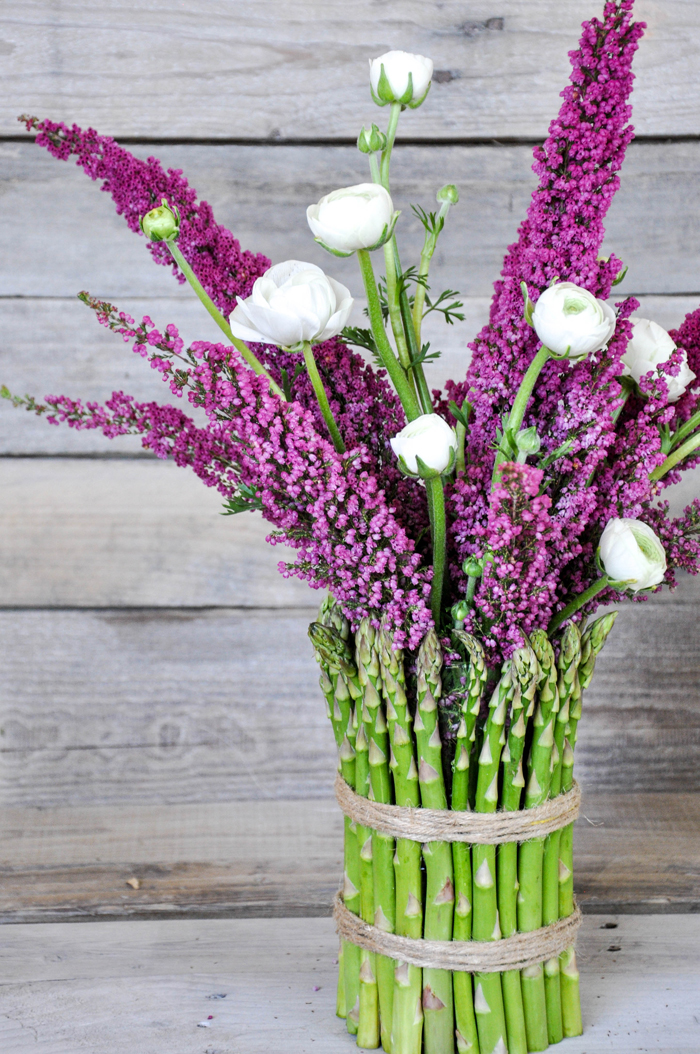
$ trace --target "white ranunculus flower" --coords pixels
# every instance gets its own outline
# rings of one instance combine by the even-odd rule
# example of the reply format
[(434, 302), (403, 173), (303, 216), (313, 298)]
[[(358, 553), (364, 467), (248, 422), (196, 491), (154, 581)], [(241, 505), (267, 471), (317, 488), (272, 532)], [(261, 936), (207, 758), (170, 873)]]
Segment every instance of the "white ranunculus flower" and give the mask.
[(442, 473), (450, 467), (457, 449), (457, 439), (454, 429), (443, 419), (435, 414), (424, 414), (405, 426), (390, 442), (395, 455), (402, 460), (405, 467), (410, 473), (419, 474), (416, 458), (419, 457), (428, 468), (438, 473)]
[(658, 537), (650, 527), (641, 521), (633, 518), (612, 518), (606, 526), (600, 539), (600, 558), (606, 573), (612, 580), (628, 582), (628, 588), (635, 592), (655, 586), (663, 580), (667, 566), (665, 551)]
[(380, 106), (397, 101), (414, 109), (423, 102), (429, 90), (433, 71), (433, 61), (423, 56), (402, 51), (390, 51), (375, 59), (370, 61), (370, 80), (373, 99)]
[(334, 191), (321, 198), (319, 202), (307, 207), (307, 221), (316, 240), (333, 253), (347, 257), (359, 249), (373, 250), (384, 243), (390, 235), (398, 215), (394, 210), (391, 197), (384, 187), (374, 183), (363, 183)]
[(229, 320), (233, 335), (241, 339), (292, 349), (304, 341), (319, 343), (339, 334), (348, 321), (353, 303), (349, 290), (343, 285), (328, 276), (317, 265), (291, 260), (273, 266), (255, 281), (251, 295), (244, 300), (240, 298)]
[[(624, 365), (623, 374), (631, 376), (638, 383), (643, 376), (667, 361), (677, 347), (668, 333), (654, 321), (633, 316), (629, 319), (633, 324), (632, 335), (621, 361)], [(683, 351), (683, 359), (680, 371), (676, 376), (663, 375), (668, 388), (670, 403), (676, 403), (696, 377), (695, 373), (688, 367), (686, 351)]]
[(594, 297), (590, 292), (570, 282), (560, 282), (549, 287), (540, 296), (535, 305), (532, 317), (532, 323), (542, 344), (556, 354), (577, 360), (603, 348), (611, 338), (615, 328), (616, 318), (614, 311), (607, 303)]

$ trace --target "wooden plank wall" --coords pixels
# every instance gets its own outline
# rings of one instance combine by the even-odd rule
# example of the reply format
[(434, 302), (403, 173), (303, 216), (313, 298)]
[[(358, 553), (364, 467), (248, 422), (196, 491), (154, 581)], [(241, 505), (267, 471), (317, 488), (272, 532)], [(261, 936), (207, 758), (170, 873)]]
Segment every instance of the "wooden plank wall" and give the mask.
[[(334, 755), (305, 632), (319, 598), (302, 583), (281, 579), (262, 523), (252, 516), (222, 519), (217, 498), (184, 472), (145, 455), (133, 439), (114, 442), (49, 426), (4, 404), (0, 405), (0, 640), (2, 649), (0, 866), (5, 878), (0, 917), (9, 919), (188, 911), (275, 913), (324, 912), (339, 870), (339, 826), (330, 797)], [(167, 389), (118, 339), (99, 328), (74, 295), (83, 288), (200, 338), (218, 333), (192, 296), (159, 267), (113, 212), (110, 201), (73, 166), (51, 160), (22, 134), (14, 118), (23, 111), (92, 126), (132, 142), (134, 152), (182, 169), (244, 245), (277, 260), (298, 256), (321, 264), (359, 293), (354, 261), (330, 260), (310, 239), (303, 210), (328, 189), (366, 179), (365, 161), (351, 144), (361, 123), (383, 119), (366, 92), (366, 60), (393, 46), (430, 54), (439, 72), (425, 107), (404, 117), (394, 167), (405, 259), (417, 250), (419, 232), (407, 205), (431, 205), (436, 187), (450, 179), (463, 195), (436, 257), (435, 281), (463, 291), (467, 318), (460, 328), (432, 333), (445, 353), (430, 377), (435, 384), (465, 372), (468, 342), (486, 317), (490, 289), (534, 186), (530, 153), (556, 111), (581, 18), (600, 9), (601, 2), (413, 0), (305, 0), (292, 6), (277, 0), (190, 0), (186, 5), (32, 0), (0, 12), (0, 313), (0, 381), (14, 390), (103, 398), (116, 388), (168, 401)], [(686, 908), (699, 902), (697, 854), (686, 842), (697, 821), (700, 666), (699, 585), (688, 579), (677, 592), (624, 610), (587, 699), (577, 762), (589, 803), (579, 842), (579, 888), (590, 909)], [(640, 294), (643, 314), (671, 327), (699, 303), (700, 8), (688, 0), (638, 0), (638, 12), (650, 25), (638, 55), (634, 122), (638, 130), (609, 219), (607, 242), (631, 267), (620, 293)], [(700, 489), (691, 478), (672, 500), (679, 507)], [(142, 879), (138, 893), (123, 884), (136, 871)], [(612, 839), (628, 838), (615, 859)]]

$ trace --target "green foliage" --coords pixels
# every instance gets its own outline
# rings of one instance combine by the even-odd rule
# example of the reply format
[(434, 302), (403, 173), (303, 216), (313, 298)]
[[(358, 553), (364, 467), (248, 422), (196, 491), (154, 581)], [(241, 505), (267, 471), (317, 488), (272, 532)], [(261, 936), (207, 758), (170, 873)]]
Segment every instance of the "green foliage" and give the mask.
[(221, 514), (226, 516), (233, 515), (247, 511), (260, 511), (262, 508), (262, 502), (259, 496), (257, 488), (251, 487), (239, 481), (235, 495), (224, 503), (224, 510)]

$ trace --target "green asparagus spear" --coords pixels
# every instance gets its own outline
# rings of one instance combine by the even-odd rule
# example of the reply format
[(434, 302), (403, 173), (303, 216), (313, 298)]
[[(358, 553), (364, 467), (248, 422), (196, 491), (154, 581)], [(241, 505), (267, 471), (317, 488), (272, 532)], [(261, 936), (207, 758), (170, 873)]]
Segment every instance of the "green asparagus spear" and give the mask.
[[(525, 782), (523, 771), (523, 760), (527, 725), (534, 711), (536, 693), (540, 676), (540, 668), (534, 651), (528, 645), (513, 652), (512, 661), (515, 688), (511, 709), (511, 718), (508, 738), (502, 754), (503, 770), (502, 811), (515, 811), (519, 809)], [(518, 895), (518, 848), (516, 842), (501, 844), (498, 854), (498, 902), (500, 927), (503, 937), (512, 936), (518, 929), (517, 907)], [(528, 1054), (527, 1037), (519, 970), (504, 971), (501, 976), (507, 1032), (508, 1054)]]
[[(319, 622), (310, 624), (309, 635), (321, 668), (320, 684), (325, 697), (339, 753), (339, 768), (344, 779), (351, 787), (355, 788), (355, 760), (352, 699), (360, 694), (357, 671), (347, 639), (349, 632), (347, 621), (330, 596), (321, 606)], [(338, 1009), (343, 1007), (349, 1033), (356, 1034), (359, 1009), (359, 988), (360, 948), (342, 941), (339, 960)], [(355, 824), (346, 816), (344, 822), (344, 901), (348, 909), (357, 915), (360, 910), (359, 874), (360, 870), (359, 853)]]
[[(584, 633), (581, 639), (581, 654), (576, 687), (572, 696), (562, 770), (562, 791), (569, 790), (573, 782), (574, 749), (577, 737), (577, 729), (582, 710), (582, 692), (590, 684), (597, 656), (605, 643), (617, 616), (617, 611), (598, 617)], [(579, 979), (574, 948), (570, 946), (560, 957), (563, 1032), (566, 1037), (580, 1035), (582, 1031), (579, 985)], [(564, 918), (573, 912), (573, 823), (561, 832), (559, 852), (559, 915)]]
[[(475, 811), (488, 813), (497, 811), (499, 797), (498, 782), (501, 754), (505, 739), (505, 723), (514, 694), (513, 664), (509, 661), (504, 664), (500, 680), (491, 697), (478, 764)], [(473, 893), (473, 915), (472, 932), (474, 940), (493, 940), (501, 938), (496, 887), (496, 846), (475, 844), (472, 849)], [(475, 991), (474, 1002), (481, 1054), (502, 1054), (507, 1050), (506, 1041), (507, 1034), (500, 973), (475, 973), (474, 978)]]
[[(484, 652), (478, 641), (462, 631), (454, 631), (453, 635), (466, 649), (470, 660), (462, 707), (462, 717), (459, 725), (453, 771), (451, 805), (453, 810), (465, 810), (469, 808), (469, 802), (471, 739), (479, 711), (487, 673)], [(472, 886), (471, 851), (468, 843), (454, 842), (452, 846), (455, 890), (455, 911), (453, 929), (453, 940), (470, 940), (472, 935)], [(480, 1054), (473, 1000), (473, 975), (464, 971), (454, 971), (453, 983), (457, 1048), (458, 1054)]]
[[(379, 647), (382, 688), (386, 707), (390, 744), (390, 760), (396, 805), (418, 807), (420, 799), (413, 733), (413, 720), (407, 703), (402, 651), (393, 647), (393, 639), (389, 624), (385, 619), (380, 632)], [(397, 961), (394, 967), (394, 998), (391, 1037), (392, 1054), (421, 1054), (423, 1017), (422, 1000), (422, 968)], [(394, 863), (396, 886), (396, 934), (416, 939), (422, 937), (423, 918), (421, 862), (421, 844), (408, 839), (397, 839)]]
[[(367, 619), (363, 619), (359, 626), (356, 640), (359, 678), (364, 690), (362, 717), (365, 734), (369, 745), (368, 756), (371, 797), (377, 802), (391, 804), (393, 798), (389, 762), (389, 744), (388, 729), (380, 695), (381, 683), (377, 633)], [(394, 838), (381, 832), (372, 831), (373, 915), (372, 920), (374, 925), (386, 932), (395, 932), (395, 911)], [(375, 955), (381, 1041), (385, 1051), (390, 1052), (393, 1011), (394, 979), (395, 962), (386, 956)]]
[[(534, 808), (548, 799), (550, 790), (552, 749), (554, 744), (554, 727), (559, 706), (557, 685), (558, 673), (553, 649), (544, 630), (535, 630), (531, 636), (531, 643), (540, 665), (541, 674), (538, 689), (537, 701), (533, 724), (533, 736), (528, 762), (524, 808)], [(542, 898), (544, 838), (537, 838), (521, 844), (518, 856), (519, 879), (518, 912), (518, 926), (521, 931), (529, 931), (542, 926)], [(548, 1038), (550, 1043), (557, 1043), (563, 1038), (559, 981), (559, 960), (554, 958), (544, 965), (544, 980)]]
[[(441, 677), (442, 653), (436, 632), (431, 629), (421, 643), (417, 659), (417, 705), (414, 727), (417, 748), (419, 781), (422, 805), (426, 808), (447, 809), (447, 802), (441, 755), (441, 743), (438, 725), (437, 703), (442, 691)], [(449, 940), (452, 936), (454, 897), (454, 879), (451, 845), (443, 842), (430, 842), (422, 847), (426, 871), (424, 938), (431, 940)], [(451, 1054), (454, 1048), (454, 1019), (452, 977), (449, 971), (426, 968), (423, 972), (424, 1054)]]

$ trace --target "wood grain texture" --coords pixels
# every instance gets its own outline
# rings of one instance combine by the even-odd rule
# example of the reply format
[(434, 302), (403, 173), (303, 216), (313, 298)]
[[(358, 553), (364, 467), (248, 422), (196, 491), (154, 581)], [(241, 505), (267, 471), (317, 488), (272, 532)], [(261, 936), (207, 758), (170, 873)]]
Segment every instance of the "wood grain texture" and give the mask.
[[(327, 797), (334, 767), (334, 749), (306, 633), (315, 608), (292, 610), (198, 610), (1, 611), (0, 637), (3, 643), (2, 740), (0, 785), (4, 806), (81, 806), (94, 802), (128, 805)], [(586, 696), (577, 749), (577, 776), (595, 792), (664, 792), (700, 790), (700, 726), (698, 653), (700, 636), (694, 603), (667, 603), (625, 607)]]
[[(200, 483), (193, 473), (159, 460), (118, 460), (14, 457), (0, 459), (0, 607), (202, 607), (215, 606), (284, 608), (319, 604), (321, 595), (296, 578), (282, 579), (277, 563), (294, 559), (294, 552), (282, 546), (272, 547), (264, 540), (271, 528), (255, 512), (223, 517), (220, 495)], [(700, 470), (688, 473), (682, 484), (667, 491), (676, 514), (700, 491)], [(652, 600), (654, 604), (685, 604), (700, 595), (700, 578), (686, 578), (677, 593), (662, 592)], [(648, 609), (636, 607), (634, 618), (646, 619)]]
[[(153, 265), (143, 239), (132, 234), (114, 212), (111, 200), (72, 163), (58, 162), (30, 142), (0, 144), (0, 244), (8, 247), (0, 271), (0, 296), (73, 296), (84, 287), (105, 298), (174, 296), (183, 292), (165, 267)], [(276, 260), (305, 258), (327, 269), (359, 296), (361, 288), (355, 259), (333, 259), (313, 241), (305, 219), (305, 208), (331, 189), (367, 180), (367, 158), (349, 146), (161, 145), (150, 143), (132, 147), (134, 154), (146, 158), (155, 152), (166, 167), (182, 168), (201, 198), (211, 202), (219, 222), (233, 230), (243, 246)], [(418, 259), (423, 230), (409, 209), (412, 202), (434, 209), (436, 191), (447, 179), (459, 186), (461, 197), (440, 240), (431, 273), (435, 290), (450, 286), (469, 296), (490, 296), (506, 248), (514, 239), (535, 185), (530, 146), (411, 146), (397, 147), (392, 168), (392, 194), (402, 213), (397, 231), (404, 265)], [(698, 245), (700, 241), (700, 142), (633, 143), (626, 157), (621, 186), (608, 215), (605, 251), (613, 249), (630, 266), (628, 276), (616, 292), (698, 294)]]
[[(65, 393), (86, 400), (104, 401), (116, 390), (124, 390), (142, 401), (177, 402), (158, 374), (117, 337), (96, 324), (94, 318), (79, 301), (50, 298), (0, 299), (0, 381), (17, 394), (31, 393), (42, 399), (47, 394)], [(138, 437), (123, 437), (111, 441), (93, 431), (78, 432), (65, 426), (51, 428), (44, 419), (13, 408), (6, 400), (0, 400), (0, 455), (51, 454), (152, 457), (149, 451), (143, 451)], [(488, 320), (489, 299), (485, 297), (469, 297), (464, 300), (465, 322), (450, 326), (425, 320), (424, 334), (443, 355), (428, 366), (426, 371), (430, 387), (440, 387), (448, 377), (464, 377), (470, 357), (467, 344)], [(162, 329), (169, 322), (177, 323), (184, 340), (205, 339), (218, 340), (218, 330), (195, 298), (118, 299), (118, 305), (138, 319), (147, 312)], [(694, 310), (700, 297), (681, 296), (641, 297), (640, 315), (652, 318), (667, 329), (678, 324), (687, 312)], [(355, 305), (355, 322), (362, 324), (361, 300)]]
[(283, 580), (277, 569), (278, 562), (294, 557), (285, 547), (272, 547), (264, 541), (270, 529), (256, 512), (232, 517), (222, 516), (222, 498), (217, 492), (204, 486), (193, 474), (155, 459), (121, 461), (0, 458), (0, 604), (7, 606), (158, 607), (227, 605), (248, 608), (318, 604), (321, 597), (298, 579)]
[[(130, 926), (122, 922), (7, 927), (1, 961), (3, 1004), (0, 1032), (3, 1054), (71, 1054), (82, 1049), (98, 1054), (137, 1050), (142, 1054), (283, 1054), (345, 1054), (356, 1049), (343, 1021), (335, 1017), (335, 963), (337, 943), (331, 919), (283, 920), (152, 921)], [(697, 1009), (699, 918), (686, 916), (671, 918), (609, 916), (585, 919), (577, 944), (583, 1000), (584, 1036), (566, 1041), (566, 1054), (640, 1053), (695, 1054), (700, 1038)]]
[[(340, 810), (328, 794), (329, 778), (323, 798), (158, 805), (87, 805), (41, 808), (4, 808), (0, 820), (0, 923), (87, 918), (217, 917), (327, 915), (342, 872), (342, 826)], [(577, 896), (586, 913), (700, 912), (700, 793), (605, 794), (588, 787), (575, 833), (575, 876)], [(133, 877), (139, 880), (138, 890), (126, 884)]]
[[(542, 136), (559, 106), (558, 95), (570, 76), (567, 52), (577, 44), (582, 19), (601, 13), (603, 3), (563, 4), (550, 0), (463, 3), (458, 0), (385, 0), (381, 3), (364, 0), (348, 5), (340, 0), (305, 0), (290, 7), (277, 0), (193, 0), (184, 6), (161, 0), (145, 3), (72, 0), (28, 0), (2, 17), (3, 85), (0, 132), (14, 134), (17, 114), (30, 111), (98, 127), (103, 133), (155, 137), (286, 139), (355, 137), (362, 122), (377, 118), (367, 87), (367, 60), (394, 47), (431, 56), (439, 73), (426, 105), (405, 119), (406, 134), (423, 138), (445, 137)], [(641, 133), (659, 135), (698, 133), (696, 56), (700, 40), (700, 15), (692, 0), (639, 0), (635, 11), (650, 25), (635, 62), (635, 124)]]

